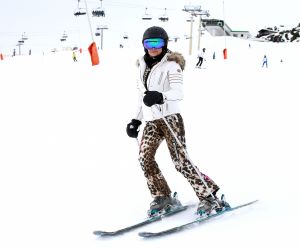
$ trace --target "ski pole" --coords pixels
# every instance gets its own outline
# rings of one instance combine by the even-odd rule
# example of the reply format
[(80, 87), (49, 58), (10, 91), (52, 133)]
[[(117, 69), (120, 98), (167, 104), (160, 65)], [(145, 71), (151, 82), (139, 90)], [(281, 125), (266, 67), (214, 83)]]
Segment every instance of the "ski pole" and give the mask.
[(136, 141), (139, 149), (140, 146), (138, 138), (136, 138)]
[[(216, 198), (209, 189), (209, 188), (206, 182), (202, 176), (200, 171), (199, 170), (192, 161), (187, 152), (187, 151), (176, 135), (175, 133), (166, 119), (162, 114), (160, 109), (158, 105), (155, 105), (155, 106), (158, 110), (164, 122), (167, 126), (172, 135), (178, 144), (182, 149), (185, 154), (186, 157), (190, 162), (192, 166), (196, 171), (200, 178), (200, 179), (206, 188), (209, 193), (213, 198), (215, 200)], [(217, 204), (219, 205), (218, 201)]]

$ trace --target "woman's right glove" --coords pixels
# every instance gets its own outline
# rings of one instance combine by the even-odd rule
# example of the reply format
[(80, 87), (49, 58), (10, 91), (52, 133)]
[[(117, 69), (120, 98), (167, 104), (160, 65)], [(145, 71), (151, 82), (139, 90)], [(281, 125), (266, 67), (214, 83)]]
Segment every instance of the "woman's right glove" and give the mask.
[(138, 136), (139, 129), (138, 131), (139, 126), (143, 123), (141, 121), (136, 119), (132, 119), (132, 120), (128, 125), (127, 123), (127, 128), (126, 130), (129, 137), (135, 138), (139, 137)]

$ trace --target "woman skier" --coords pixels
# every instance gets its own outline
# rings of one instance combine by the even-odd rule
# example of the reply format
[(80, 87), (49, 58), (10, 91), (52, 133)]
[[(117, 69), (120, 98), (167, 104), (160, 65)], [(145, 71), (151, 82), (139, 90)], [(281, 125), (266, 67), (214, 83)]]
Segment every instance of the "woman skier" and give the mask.
[(212, 179), (200, 172), (198, 168), (191, 162), (186, 152), (185, 133), (183, 119), (180, 113), (178, 104), (183, 97), (183, 79), (182, 72), (185, 66), (185, 61), (182, 55), (176, 52), (171, 52), (168, 48), (168, 34), (163, 28), (154, 26), (149, 28), (144, 32), (142, 41), (145, 53), (138, 61), (139, 73), (139, 78), (138, 83), (139, 95), (138, 108), (136, 116), (127, 126), (127, 133), (129, 137), (137, 138), (142, 119), (146, 121), (140, 145), (139, 158), (140, 164), (146, 178), (148, 187), (153, 198), (148, 212), (149, 216), (164, 212), (170, 208), (181, 205), (177, 198), (171, 196), (171, 191), (155, 159), (156, 152), (163, 139), (165, 139), (173, 162), (177, 171), (179, 171), (188, 181), (193, 188), (199, 200), (197, 211), (198, 215), (207, 215), (213, 212), (222, 210), (228, 204), (224, 201), (217, 198), (216, 194), (219, 188)]

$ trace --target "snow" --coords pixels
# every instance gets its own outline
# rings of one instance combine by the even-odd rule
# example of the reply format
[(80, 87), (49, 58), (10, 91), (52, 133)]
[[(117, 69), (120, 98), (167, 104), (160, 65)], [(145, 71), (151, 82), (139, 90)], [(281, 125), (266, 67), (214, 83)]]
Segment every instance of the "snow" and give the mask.
[[(197, 51), (188, 56), (187, 41), (170, 45), (171, 49), (184, 53), (187, 63), (184, 78), (185, 98), (181, 104), (186, 130), (187, 148), (190, 156), (201, 171), (207, 174), (219, 184), (228, 201), (233, 206), (259, 198), (258, 203), (174, 235), (152, 240), (141, 239), (137, 235), (137, 231), (156, 231), (194, 219), (193, 210), (175, 216), (115, 238), (98, 238), (91, 233), (100, 229), (114, 230), (144, 218), (151, 199), (137, 159), (138, 153), (137, 141), (126, 136), (125, 126), (134, 117), (136, 100), (136, 73), (135, 60), (144, 50), (128, 48), (100, 51), (100, 66), (92, 67), (86, 51), (78, 55), (78, 63), (73, 63), (71, 52), (59, 52), (50, 54), (6, 58), (0, 62), (0, 190), (0, 231), (1, 235), (0, 248), (10, 249), (145, 248), (181, 248), (186, 246), (204, 248), (298, 248), (297, 227), (300, 221), (298, 210), (299, 204), (298, 168), (300, 164), (300, 115), (300, 91), (298, 67), (299, 45), (295, 43), (279, 44), (263, 43), (227, 38), (228, 59), (223, 61), (224, 38), (205, 35), (202, 41), (207, 50), (206, 69), (195, 69)], [(157, 160), (173, 191), (177, 191), (183, 203), (197, 203), (197, 199), (190, 185), (174, 168), (164, 142), (157, 153)], [(269, 68), (261, 68), (264, 53), (269, 57)], [(212, 52), (216, 52), (216, 60), (212, 59)]]

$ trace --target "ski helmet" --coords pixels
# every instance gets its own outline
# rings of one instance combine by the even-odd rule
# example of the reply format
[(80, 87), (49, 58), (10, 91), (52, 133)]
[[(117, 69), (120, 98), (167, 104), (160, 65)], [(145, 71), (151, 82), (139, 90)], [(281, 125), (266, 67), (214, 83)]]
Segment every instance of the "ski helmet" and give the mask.
[(162, 38), (164, 40), (165, 44), (164, 48), (167, 48), (168, 42), (169, 37), (168, 36), (167, 32), (162, 28), (157, 26), (154, 26), (149, 28), (144, 32), (142, 41), (143, 43), (145, 39), (154, 38)]

